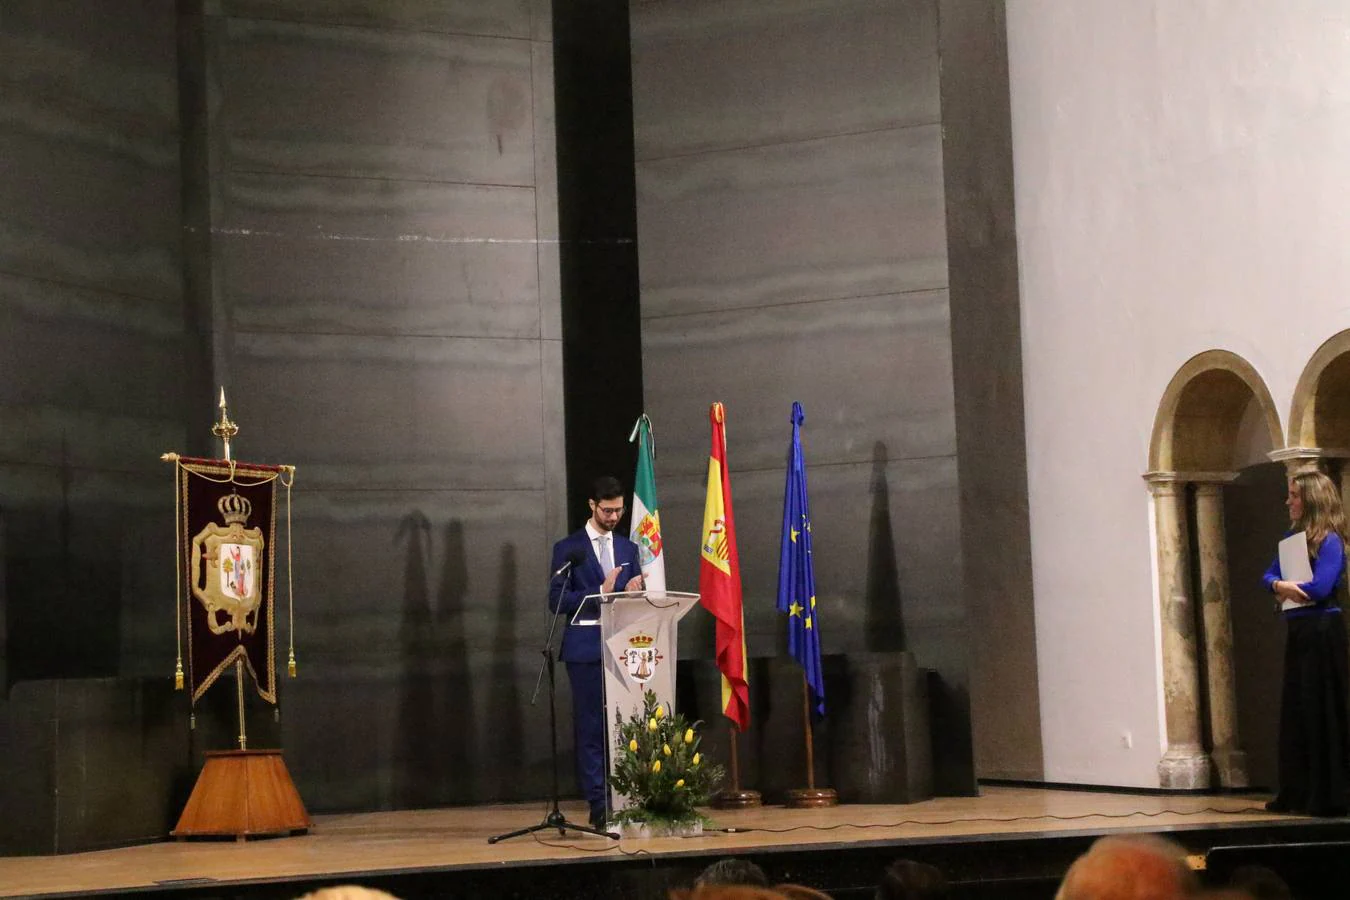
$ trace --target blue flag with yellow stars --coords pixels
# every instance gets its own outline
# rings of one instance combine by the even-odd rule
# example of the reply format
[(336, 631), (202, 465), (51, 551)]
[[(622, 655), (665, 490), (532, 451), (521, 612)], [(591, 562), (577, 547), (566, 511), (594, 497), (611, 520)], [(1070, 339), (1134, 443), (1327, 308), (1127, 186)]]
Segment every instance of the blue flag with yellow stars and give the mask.
[(825, 695), (821, 661), (819, 620), (817, 615), (812, 550), (811, 524), (807, 496), (807, 483), (799, 430), (805, 419), (801, 404), (794, 401), (792, 409), (792, 435), (785, 492), (777, 608), (788, 615), (788, 646), (791, 654), (803, 667), (816, 715), (825, 715)]

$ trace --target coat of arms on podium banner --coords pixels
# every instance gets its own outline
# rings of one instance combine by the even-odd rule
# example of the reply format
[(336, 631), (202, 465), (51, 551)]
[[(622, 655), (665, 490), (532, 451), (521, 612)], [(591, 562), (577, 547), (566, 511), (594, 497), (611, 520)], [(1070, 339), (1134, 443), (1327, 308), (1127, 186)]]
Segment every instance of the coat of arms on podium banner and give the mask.
[(631, 679), (645, 685), (655, 674), (657, 666), (664, 659), (652, 636), (644, 632), (639, 632), (629, 638), (627, 647), (624, 652), (625, 667)]

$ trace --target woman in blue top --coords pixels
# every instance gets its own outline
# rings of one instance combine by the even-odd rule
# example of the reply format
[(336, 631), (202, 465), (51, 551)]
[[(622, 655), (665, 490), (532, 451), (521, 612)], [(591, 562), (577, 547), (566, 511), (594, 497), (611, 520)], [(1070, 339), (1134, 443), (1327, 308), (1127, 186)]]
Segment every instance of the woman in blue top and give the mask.
[(1280, 599), (1287, 628), (1279, 729), (1278, 794), (1266, 806), (1268, 810), (1326, 816), (1345, 816), (1350, 798), (1350, 718), (1347, 714), (1347, 682), (1350, 678), (1347, 659), (1347, 637), (1338, 600), (1345, 573), (1346, 518), (1335, 485), (1327, 475), (1315, 471), (1296, 474), (1289, 482), (1287, 501), (1292, 532), (1305, 532), (1313, 574), (1312, 581), (1297, 583), (1282, 579), (1278, 556), (1264, 575), (1265, 585)]

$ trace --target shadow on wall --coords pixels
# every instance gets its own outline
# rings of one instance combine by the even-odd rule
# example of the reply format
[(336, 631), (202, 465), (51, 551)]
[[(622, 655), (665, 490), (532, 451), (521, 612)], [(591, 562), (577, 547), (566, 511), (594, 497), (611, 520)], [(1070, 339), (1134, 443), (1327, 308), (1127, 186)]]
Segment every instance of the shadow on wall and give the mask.
[(430, 589), (427, 569), (431, 540), (431, 523), (421, 511), (414, 510), (400, 522), (394, 542), (406, 544), (405, 583), (399, 638), (401, 671), (400, 702), (397, 720), (398, 733), (397, 750), (394, 761), (395, 777), (392, 801), (394, 806), (404, 808), (421, 805), (427, 797), (427, 786), (437, 780), (432, 758), (426, 752), (433, 743), (431, 711), (433, 707), (432, 680), (428, 678), (423, 662), (431, 651), (431, 622)]
[(6, 549), (6, 517), (4, 508), (0, 506), (0, 704), (8, 698), (9, 688), (7, 660), (9, 656), (8, 639), (8, 617), (7, 594), (8, 572)]
[[(515, 545), (505, 543), (501, 550), (496, 618), (496, 630), (491, 647), (492, 651), (491, 684), (488, 711), (492, 721), (486, 758), (494, 760), (522, 760), (525, 737), (522, 727), (523, 710), (520, 701), (515, 649), (517, 644), (516, 629), (518, 594), (518, 574)], [(520, 778), (511, 765), (498, 765), (492, 797), (512, 797), (520, 792)]]
[(867, 647), (871, 652), (903, 651), (906, 642), (901, 612), (900, 584), (890, 506), (890, 494), (887, 474), (888, 452), (885, 442), (879, 441), (874, 444), (870, 491), (871, 497), (868, 537), (867, 570), (864, 596), (867, 622), (866, 635)]
[(434, 656), (427, 667), (435, 674), (436, 707), (429, 711), (436, 723), (437, 741), (422, 750), (438, 760), (437, 778), (432, 795), (436, 803), (469, 804), (482, 800), (479, 780), (464, 773), (478, 773), (476, 706), (474, 700), (474, 680), (466, 620), (466, 600), (469, 589), (469, 575), (464, 528), (460, 521), (452, 520), (445, 527), (444, 554), (437, 597)]
[(463, 523), (453, 519), (444, 528), (444, 554), (433, 606), (429, 577), (432, 555), (432, 525), (424, 514), (415, 510), (401, 521), (395, 541), (406, 544), (405, 584), (400, 632), (401, 672), (394, 778), (392, 804), (399, 808), (471, 804), (480, 799), (476, 780), (463, 774), (475, 771), (477, 731), (473, 698), (473, 679), (465, 621), (465, 602), (468, 592), (468, 568)]

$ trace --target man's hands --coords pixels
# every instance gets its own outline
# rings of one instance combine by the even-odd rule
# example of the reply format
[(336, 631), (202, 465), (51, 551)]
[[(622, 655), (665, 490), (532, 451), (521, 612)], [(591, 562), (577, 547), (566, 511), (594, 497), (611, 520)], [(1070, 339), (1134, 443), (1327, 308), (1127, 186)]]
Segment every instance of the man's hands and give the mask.
[[(613, 593), (619, 576), (626, 566), (617, 566), (609, 572), (601, 588), (602, 593)], [(639, 591), (644, 589), (643, 576), (639, 573), (628, 580), (624, 588), (625, 591)]]

